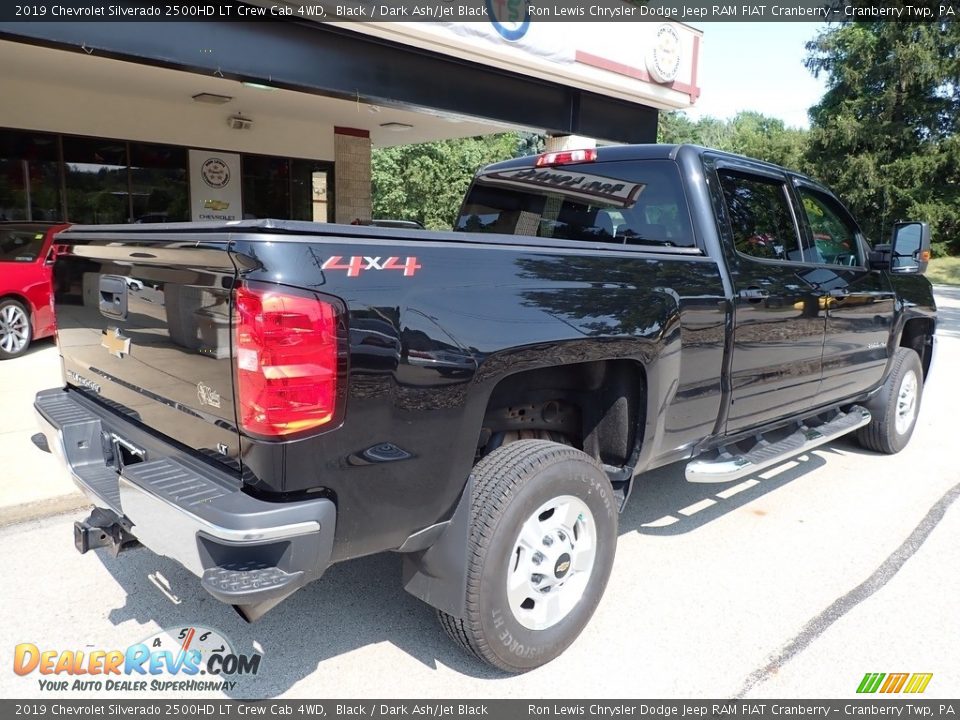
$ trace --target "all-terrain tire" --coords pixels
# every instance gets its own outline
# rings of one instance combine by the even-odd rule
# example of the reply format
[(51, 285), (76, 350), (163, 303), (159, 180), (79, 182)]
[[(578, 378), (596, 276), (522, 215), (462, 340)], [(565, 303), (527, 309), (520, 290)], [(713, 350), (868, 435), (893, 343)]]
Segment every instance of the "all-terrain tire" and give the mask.
[(872, 414), (872, 422), (857, 431), (856, 437), (860, 445), (867, 449), (886, 454), (894, 454), (906, 447), (914, 431), (921, 401), (923, 385), (923, 374), (920, 358), (914, 350), (901, 347), (896, 350), (891, 371), (881, 390), (864, 405)]
[[(616, 551), (618, 509), (608, 477), (596, 460), (574, 447), (543, 440), (521, 440), (501, 446), (478, 461), (472, 472), (471, 520), (468, 553), (466, 612), (461, 619), (438, 610), (439, 621), (453, 641), (478, 658), (506, 672), (526, 672), (556, 658), (576, 639), (591, 617), (605, 589)], [(520, 559), (542, 579), (541, 586), (508, 591), (508, 582), (523, 578)], [(524, 543), (526, 539), (540, 537), (550, 544)], [(519, 607), (516, 600), (528, 591), (530, 597)]]

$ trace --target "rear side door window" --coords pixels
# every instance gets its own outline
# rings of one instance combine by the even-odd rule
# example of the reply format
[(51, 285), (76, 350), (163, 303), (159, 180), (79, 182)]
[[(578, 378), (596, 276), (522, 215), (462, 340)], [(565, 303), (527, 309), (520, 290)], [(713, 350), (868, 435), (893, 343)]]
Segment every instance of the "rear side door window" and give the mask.
[(785, 182), (771, 178), (720, 169), (718, 175), (728, 213), (735, 249), (742, 255), (759, 259), (803, 262), (804, 258), (797, 228)]
[(850, 266), (862, 266), (861, 248), (858, 239), (859, 231), (846, 211), (832, 197), (800, 184), (796, 189), (810, 230), (810, 261), (822, 264)]

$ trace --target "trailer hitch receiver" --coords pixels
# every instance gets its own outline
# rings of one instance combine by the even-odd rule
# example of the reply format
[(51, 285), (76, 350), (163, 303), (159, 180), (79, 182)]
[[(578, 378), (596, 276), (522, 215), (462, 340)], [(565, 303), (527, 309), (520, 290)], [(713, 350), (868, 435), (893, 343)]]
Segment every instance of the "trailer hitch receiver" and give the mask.
[(118, 555), (120, 551), (133, 545), (137, 544), (137, 540), (130, 532), (131, 525), (126, 519), (109, 510), (95, 507), (88, 518), (74, 523), (74, 544), (79, 553), (83, 554), (90, 550), (102, 547), (108, 547), (114, 556)]

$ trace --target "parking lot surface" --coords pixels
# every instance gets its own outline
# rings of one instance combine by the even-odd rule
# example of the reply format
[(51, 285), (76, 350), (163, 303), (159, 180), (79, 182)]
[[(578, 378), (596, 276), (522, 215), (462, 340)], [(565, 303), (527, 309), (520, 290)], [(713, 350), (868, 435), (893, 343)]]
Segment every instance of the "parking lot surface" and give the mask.
[[(682, 463), (643, 475), (620, 522), (620, 539), (613, 575), (597, 614), (574, 645), (554, 663), (519, 677), (500, 674), (465, 656), (446, 639), (430, 609), (401, 590), (399, 557), (385, 554), (344, 563), (251, 626), (204, 593), (194, 577), (174, 563), (139, 547), (114, 559), (104, 551), (78, 556), (72, 545), (72, 522), (85, 516), (81, 511), (3, 527), (0, 536), (6, 552), (0, 603), (6, 614), (0, 626), (0, 694), (4, 697), (85, 697), (83, 692), (43, 693), (36, 673), (22, 678), (10, 670), (15, 644), (29, 642), (48, 649), (122, 649), (164, 629), (195, 625), (219, 629), (240, 652), (264, 654), (259, 674), (236, 678), (236, 687), (218, 693), (165, 693), (167, 697), (481, 698), (854, 697), (865, 672), (934, 673), (923, 698), (960, 697), (960, 501), (956, 426), (960, 403), (960, 289), (941, 289), (937, 355), (912, 444), (896, 457), (871, 454), (845, 438), (746, 481), (717, 486), (685, 483)], [(16, 491), (30, 497), (32, 485), (61, 488), (52, 463), (31, 445), (22, 418), (29, 417), (31, 392), (57, 383), (56, 349), (39, 346), (22, 364), (0, 363), (0, 386), (9, 424), (0, 429), (0, 453), (7, 471), (3, 483), (27, 484)]]

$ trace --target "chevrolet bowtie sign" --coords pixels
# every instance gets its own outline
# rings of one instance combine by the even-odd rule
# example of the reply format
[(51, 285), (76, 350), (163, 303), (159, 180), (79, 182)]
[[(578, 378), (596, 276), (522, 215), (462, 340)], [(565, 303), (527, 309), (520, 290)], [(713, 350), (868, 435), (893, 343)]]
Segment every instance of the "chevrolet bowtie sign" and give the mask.
[(110, 328), (102, 332), (101, 346), (107, 349), (110, 354), (118, 358), (122, 358), (125, 354), (129, 354), (130, 350), (130, 338), (123, 336), (118, 328)]

